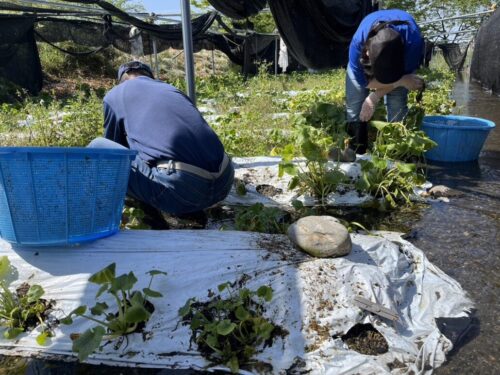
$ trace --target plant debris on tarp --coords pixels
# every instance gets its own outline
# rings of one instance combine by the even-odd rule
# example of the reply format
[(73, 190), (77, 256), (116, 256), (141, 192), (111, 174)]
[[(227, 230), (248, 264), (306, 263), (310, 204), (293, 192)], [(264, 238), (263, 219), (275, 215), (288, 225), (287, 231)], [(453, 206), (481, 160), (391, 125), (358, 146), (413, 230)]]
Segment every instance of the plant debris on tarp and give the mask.
[[(404, 364), (403, 372), (423, 373), (422, 368), (434, 369), (443, 364), (453, 344), (440, 330), (435, 320), (439, 318), (467, 318), (474, 306), (458, 283), (429, 262), (423, 252), (394, 233), (380, 233), (369, 235), (351, 234), (353, 246), (351, 253), (341, 258), (313, 258), (296, 249), (286, 236), (233, 231), (201, 230), (128, 231), (82, 246), (70, 248), (14, 248), (0, 240), (0, 256), (7, 255), (19, 273), (16, 280), (27, 280), (44, 288), (44, 298), (57, 300), (56, 318), (64, 317), (80, 305), (93, 306), (99, 286), (89, 282), (89, 276), (117, 260), (117, 275), (133, 270), (134, 274), (143, 275), (151, 269), (162, 269), (168, 275), (155, 281), (154, 289), (165, 296), (154, 300), (155, 310), (142, 332), (129, 334), (125, 343), (119, 347), (104, 345), (86, 359), (88, 363), (145, 368), (212, 370), (211, 364), (192, 343), (191, 327), (180, 324), (179, 311), (191, 297), (202, 303), (215, 297), (217, 286), (228, 281), (238, 289), (257, 290), (264, 285), (273, 289), (273, 299), (265, 304), (264, 318), (288, 332), (284, 338), (276, 337), (271, 346), (261, 347), (251, 359), (257, 362), (271, 364), (273, 373), (285, 372), (291, 369), (314, 373), (388, 373), (391, 365)], [(75, 319), (74, 325), (57, 325), (48, 344), (42, 347), (35, 343), (40, 328), (21, 334), (16, 341), (0, 338), (0, 355), (31, 356), (41, 358), (57, 355), (73, 359), (71, 333), (84, 332), (96, 324), (86, 319)], [(382, 355), (365, 355), (349, 348), (341, 338), (356, 324), (371, 324), (388, 343), (388, 351)], [(358, 295), (393, 311), (399, 316), (396, 323), (359, 308), (354, 301)], [(140, 290), (148, 287), (148, 279), (138, 277), (136, 287)], [(113, 303), (112, 297), (102, 295), (103, 302)]]
[[(252, 368), (255, 362), (252, 358), (266, 347), (270, 347), (278, 336), (284, 339), (288, 332), (264, 317), (266, 302), (270, 302), (272, 298), (272, 288), (263, 285), (254, 291), (242, 287), (243, 278), (237, 282), (231, 283), (227, 282), (219, 285), (218, 289), (220, 293), (227, 291), (228, 295), (224, 297), (217, 295), (205, 302), (199, 302), (192, 298), (178, 311), (183, 323), (190, 326), (192, 332), (191, 342), (196, 344), (198, 349), (202, 355), (215, 365), (222, 364), (230, 368), (233, 373), (237, 373), (242, 366)], [(272, 365), (268, 364), (268, 368), (272, 370)]]
[[(47, 300), (39, 297), (38, 302), (42, 308), (40, 315), (44, 322), (50, 322), (54, 325), (57, 324), (57, 321), (53, 321), (50, 319), (50, 315), (53, 311), (55, 304), (55, 300)], [(40, 323), (36, 315), (31, 314), (25, 322), (25, 327), (24, 327), (26, 331), (34, 329)], [(31, 286), (25, 282), (16, 288), (16, 292), (18, 299), (22, 298), (26, 296)]]
[(388, 344), (384, 337), (370, 324), (357, 324), (350, 329), (346, 334), (341, 337), (344, 342), (348, 345), (349, 349), (354, 350), (362, 354), (371, 355), (378, 355), (386, 353), (388, 350)]

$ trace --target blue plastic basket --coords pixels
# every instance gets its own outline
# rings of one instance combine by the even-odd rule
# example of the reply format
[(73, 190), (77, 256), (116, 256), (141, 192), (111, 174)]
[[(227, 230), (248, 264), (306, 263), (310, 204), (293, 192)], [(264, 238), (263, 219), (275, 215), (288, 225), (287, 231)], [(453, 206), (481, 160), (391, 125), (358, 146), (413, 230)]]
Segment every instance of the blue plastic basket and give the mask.
[(438, 146), (426, 152), (425, 157), (430, 160), (448, 162), (461, 162), (477, 160), (484, 143), (489, 133), (495, 126), (493, 122), (485, 119), (462, 116), (425, 116), (422, 124), (422, 128), (428, 136), (438, 144)]
[(0, 236), (7, 241), (21, 245), (43, 246), (50, 245), (64, 245), (81, 243), (112, 235), (119, 231), (122, 211), (129, 178), (131, 160), (135, 157), (136, 151), (98, 148), (57, 148), (35, 147), (0, 147)]

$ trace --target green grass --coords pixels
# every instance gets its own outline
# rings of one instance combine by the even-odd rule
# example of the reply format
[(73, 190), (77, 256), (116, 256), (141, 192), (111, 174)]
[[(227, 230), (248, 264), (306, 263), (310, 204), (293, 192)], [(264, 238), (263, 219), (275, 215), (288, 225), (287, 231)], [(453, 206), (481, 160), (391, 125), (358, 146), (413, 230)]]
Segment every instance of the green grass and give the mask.
[[(199, 106), (210, 106), (215, 112), (216, 117), (205, 116), (220, 138), (230, 154), (236, 156), (270, 155), (273, 149), (282, 147), (289, 143), (295, 115), (313, 110), (317, 104), (322, 102), (334, 104), (342, 114), (345, 100), (345, 69), (332, 70), (324, 73), (297, 73), (275, 76), (267, 73), (264, 65), (257, 76), (246, 79), (240, 74), (229, 72), (197, 79), (197, 97)], [(27, 98), (15, 104), (3, 104), (0, 108), (0, 135), (3, 145), (78, 146), (83, 146), (96, 136), (102, 134), (102, 97), (104, 90), (94, 91), (85, 85), (80, 85), (78, 90), (64, 100), (56, 99), (52, 93), (44, 93), (41, 97)], [(423, 70), (422, 74), (432, 83), (424, 95), (424, 103), (429, 113), (450, 113), (454, 102), (448, 98), (454, 81), (454, 75), (443, 69), (436, 70)], [(183, 89), (185, 80), (179, 78), (171, 83)], [(414, 99), (414, 95), (410, 95), (410, 102)], [(286, 116), (276, 116), (276, 114), (286, 114)]]

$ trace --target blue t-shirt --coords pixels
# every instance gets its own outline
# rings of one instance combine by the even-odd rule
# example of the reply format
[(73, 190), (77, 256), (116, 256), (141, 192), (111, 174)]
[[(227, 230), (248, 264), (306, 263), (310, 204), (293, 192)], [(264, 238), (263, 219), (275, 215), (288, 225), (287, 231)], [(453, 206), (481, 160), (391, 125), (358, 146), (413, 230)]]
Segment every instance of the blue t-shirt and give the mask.
[(390, 9), (373, 12), (365, 17), (360, 24), (350, 44), (349, 53), (349, 66), (354, 74), (357, 82), (361, 85), (366, 87), (368, 83), (364, 74), (363, 68), (360, 62), (360, 58), (364, 44), (373, 25), (381, 21), (407, 21), (409, 24), (397, 25), (390, 25), (388, 26), (399, 32), (403, 39), (405, 48), (405, 74), (413, 73), (421, 64), (424, 56), (424, 42), (420, 30), (412, 16), (404, 11), (396, 9)]
[(189, 98), (176, 88), (166, 83), (143, 76), (125, 81), (108, 92), (104, 99), (104, 115), (105, 137), (131, 149), (138, 151), (139, 157), (150, 163), (160, 160), (171, 160), (183, 162), (202, 168), (211, 172), (217, 172), (222, 161), (224, 153), (223, 145)]

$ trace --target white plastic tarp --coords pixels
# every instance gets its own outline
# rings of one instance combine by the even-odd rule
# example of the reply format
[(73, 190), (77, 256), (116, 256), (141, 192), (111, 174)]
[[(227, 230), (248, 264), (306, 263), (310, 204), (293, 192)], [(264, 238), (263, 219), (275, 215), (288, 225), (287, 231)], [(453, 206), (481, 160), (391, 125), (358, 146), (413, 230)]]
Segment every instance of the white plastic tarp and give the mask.
[[(275, 342), (258, 355), (259, 360), (272, 364), (274, 373), (281, 373), (299, 363), (314, 373), (337, 374), (369, 374), (402, 373), (428, 374), (443, 363), (452, 344), (438, 329), (435, 319), (441, 317), (451, 318), (466, 317), (473, 306), (459, 284), (429, 262), (423, 252), (393, 233), (382, 233), (378, 236), (352, 234), (353, 250), (348, 256), (339, 258), (312, 258), (293, 247), (286, 236), (232, 231), (173, 231), (126, 231), (84, 246), (68, 248), (15, 248), (0, 239), (0, 256), (7, 255), (15, 268), (17, 277), (11, 287), (15, 287), (25, 281), (42, 286), (46, 292), (45, 298), (56, 300), (54, 315), (61, 317), (83, 303), (93, 307), (98, 286), (87, 282), (89, 276), (113, 262), (117, 262), (117, 275), (133, 271), (140, 281), (135, 286), (140, 289), (148, 285), (147, 270), (156, 269), (168, 272), (168, 276), (156, 278), (151, 288), (163, 292), (165, 298), (153, 299), (155, 311), (142, 334), (133, 334), (117, 349), (112, 342), (88, 359), (89, 363), (125, 366), (204, 369), (208, 364), (190, 344), (190, 329), (179, 323), (178, 310), (191, 296), (206, 302), (209, 289), (217, 292), (217, 285), (227, 281), (243, 280), (246, 288), (255, 289), (262, 285), (270, 285), (274, 290), (274, 296), (266, 311), (266, 316), (289, 332), (288, 336)], [(37, 331), (24, 334), (14, 341), (0, 338), (0, 354), (32, 356), (43, 358), (72, 357), (70, 334), (92, 327), (93, 323), (78, 317), (72, 326), (58, 326), (49, 344), (43, 347), (36, 344)], [(388, 340), (389, 352), (376, 356), (364, 355), (349, 349), (340, 337), (357, 323), (370, 323)], [(355, 296), (361, 296), (396, 312), (400, 319), (395, 323), (362, 310), (353, 303)], [(104, 299), (111, 307), (114, 301)]]
[[(239, 179), (244, 182), (247, 191), (246, 195), (239, 195), (234, 188), (223, 202), (228, 205), (238, 205), (249, 206), (257, 203), (261, 203), (267, 206), (279, 206), (283, 207), (290, 206), (293, 200), (299, 200), (306, 206), (313, 206), (319, 204), (312, 196), (298, 194), (297, 190), (288, 190), (288, 184), (293, 176), (285, 174), (280, 178), (278, 174), (281, 157), (263, 157), (239, 158), (232, 158), (235, 168), (235, 178)], [(361, 194), (351, 185), (341, 183), (336, 192), (329, 194), (325, 201), (325, 206), (338, 207), (349, 207), (360, 206), (372, 202), (375, 198), (368, 194)], [(357, 155), (357, 162), (346, 162), (338, 163), (340, 168), (353, 183), (361, 177), (361, 167), (359, 160), (368, 160), (370, 155)], [(418, 195), (430, 187), (431, 183), (427, 182), (423, 186), (414, 188), (414, 194), (413, 199), (419, 199)], [(258, 190), (266, 186), (272, 186), (275, 193), (271, 196), (263, 194)], [(295, 163), (305, 169), (305, 159), (297, 159)], [(336, 163), (329, 161), (329, 167), (333, 169)]]

